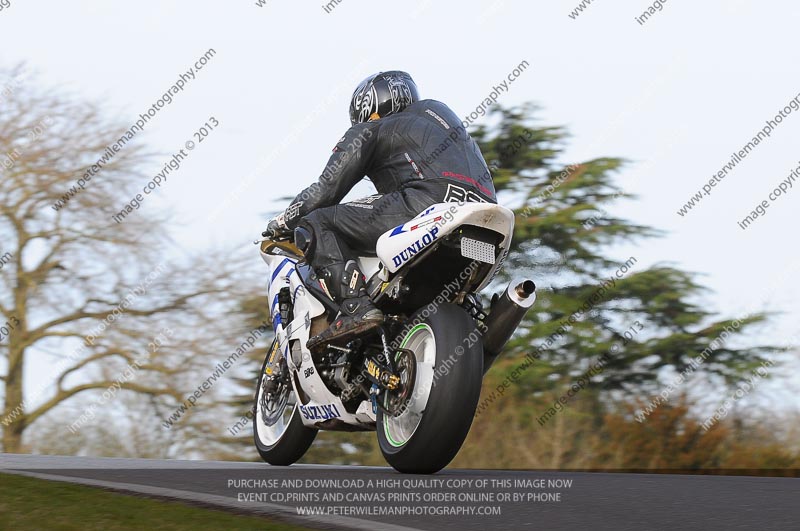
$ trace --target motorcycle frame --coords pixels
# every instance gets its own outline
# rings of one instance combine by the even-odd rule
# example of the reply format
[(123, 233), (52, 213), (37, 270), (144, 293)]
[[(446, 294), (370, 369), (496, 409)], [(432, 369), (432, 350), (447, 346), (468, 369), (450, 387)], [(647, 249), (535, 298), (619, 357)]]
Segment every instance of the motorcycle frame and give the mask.
[[(354, 413), (348, 412), (340, 398), (331, 392), (322, 378), (310, 352), (306, 347), (314, 319), (324, 317), (327, 311), (324, 305), (307, 290), (296, 265), (302, 260), (302, 254), (292, 243), (261, 240), (261, 255), (269, 270), (268, 297), (275, 336), (290, 371), (290, 378), (303, 424), (312, 428), (333, 430), (352, 429), (375, 430), (376, 416), (368, 399), (363, 400)], [(388, 284), (394, 276), (401, 274), (461, 227), (470, 226), (491, 230), (504, 237), (498, 245), (500, 252), (495, 264), (469, 291), (477, 292), (485, 288), (499, 272), (508, 254), (514, 226), (514, 213), (499, 205), (487, 203), (443, 203), (434, 205), (407, 223), (387, 232), (379, 239), (376, 250), (378, 258), (360, 258), (362, 271), (368, 279), (376, 277)], [(284, 288), (289, 288), (293, 310), (293, 319), (289, 324), (282, 321), (279, 302), (280, 294)], [(398, 265), (396, 258), (408, 247), (419, 248), (420, 254)], [(427, 243), (424, 248), (420, 248), (423, 237)], [(293, 348), (300, 356), (293, 356)]]

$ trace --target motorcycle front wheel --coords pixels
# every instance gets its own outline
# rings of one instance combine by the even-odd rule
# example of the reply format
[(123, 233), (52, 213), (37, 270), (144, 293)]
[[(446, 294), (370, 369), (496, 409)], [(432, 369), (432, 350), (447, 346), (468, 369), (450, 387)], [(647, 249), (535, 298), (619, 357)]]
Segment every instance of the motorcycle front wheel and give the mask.
[(262, 459), (269, 464), (280, 466), (288, 466), (301, 459), (315, 439), (318, 431), (303, 425), (294, 391), (288, 377), (278, 387), (278, 392), (266, 393), (266, 381), (269, 376), (266, 372), (269, 361), (279, 347), (276, 339), (272, 345), (260, 371), (255, 396), (253, 425), (255, 445)]

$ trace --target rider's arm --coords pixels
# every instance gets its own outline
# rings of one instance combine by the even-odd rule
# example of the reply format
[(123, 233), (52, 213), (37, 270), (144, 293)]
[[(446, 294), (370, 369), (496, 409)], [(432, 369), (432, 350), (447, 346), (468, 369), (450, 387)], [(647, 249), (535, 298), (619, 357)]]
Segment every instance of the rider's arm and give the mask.
[(364, 178), (366, 172), (369, 167), (377, 138), (377, 123), (368, 123), (358, 124), (349, 129), (345, 135), (336, 145), (324, 171), (318, 181), (299, 194), (287, 209), (285, 215), (285, 221), (287, 226), (292, 229), (296, 227), (302, 217), (317, 209), (338, 204), (357, 183)]

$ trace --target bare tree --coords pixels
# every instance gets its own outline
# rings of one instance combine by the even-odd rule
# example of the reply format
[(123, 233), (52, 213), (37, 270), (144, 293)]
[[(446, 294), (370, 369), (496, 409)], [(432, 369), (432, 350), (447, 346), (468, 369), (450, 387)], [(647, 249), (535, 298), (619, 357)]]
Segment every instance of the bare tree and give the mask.
[[(235, 282), (222, 261), (185, 260), (166, 262), (164, 255), (180, 255), (170, 248), (163, 217), (154, 216), (146, 203), (117, 223), (112, 217), (141, 192), (160, 164), (131, 133), (131, 125), (109, 121), (100, 107), (49, 91), (36, 89), (30, 79), (20, 79), (21, 68), (0, 73), (0, 135), (0, 255), (7, 258), (0, 272), (0, 313), (3, 338), (0, 344), (0, 381), (4, 390), (1, 422), (3, 451), (21, 452), (25, 430), (64, 402), (78, 395), (94, 396), (97, 407), (111, 407), (117, 392), (133, 393), (165, 410), (184, 399), (186, 390), (194, 386), (199, 367), (209, 366), (215, 349), (225, 349), (223, 317), (228, 309), (219, 294), (232, 292)], [(81, 410), (83, 414), (63, 420), (65, 436), (93, 420), (95, 411)], [(48, 367), (44, 374), (36, 374), (37, 386), (23, 390), (26, 373), (34, 367)]]

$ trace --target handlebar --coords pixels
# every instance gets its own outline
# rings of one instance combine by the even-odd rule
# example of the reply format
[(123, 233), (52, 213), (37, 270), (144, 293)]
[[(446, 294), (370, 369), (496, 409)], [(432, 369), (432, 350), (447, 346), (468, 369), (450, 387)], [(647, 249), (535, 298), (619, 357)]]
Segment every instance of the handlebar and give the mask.
[(278, 242), (283, 241), (289, 241), (293, 239), (293, 231), (289, 229), (278, 229), (270, 231), (269, 229), (262, 232), (262, 237)]

